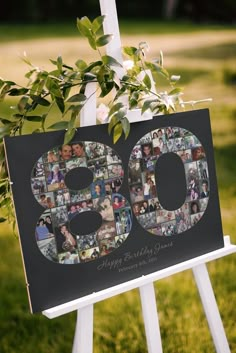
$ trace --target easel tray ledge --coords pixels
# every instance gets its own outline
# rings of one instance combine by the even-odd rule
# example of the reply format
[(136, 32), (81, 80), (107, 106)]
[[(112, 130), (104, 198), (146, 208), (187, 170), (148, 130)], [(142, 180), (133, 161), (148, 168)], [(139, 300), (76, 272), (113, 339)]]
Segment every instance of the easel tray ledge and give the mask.
[(150, 283), (167, 277), (172, 275), (186, 270), (191, 269), (197, 266), (220, 258), (234, 253), (236, 252), (236, 245), (231, 244), (230, 240), (230, 236), (226, 235), (228, 236), (224, 236), (224, 247), (222, 248), (205, 254), (169, 267), (147, 275), (144, 275), (138, 278), (106, 289), (66, 303), (43, 311), (42, 314), (51, 319), (82, 308), (87, 306), (133, 289), (141, 287)]

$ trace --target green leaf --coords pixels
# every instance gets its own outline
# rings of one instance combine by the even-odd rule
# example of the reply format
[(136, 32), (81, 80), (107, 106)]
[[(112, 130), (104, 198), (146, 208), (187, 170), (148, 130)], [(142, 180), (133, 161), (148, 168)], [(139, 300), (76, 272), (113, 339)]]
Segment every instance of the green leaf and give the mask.
[(114, 81), (110, 80), (112, 81), (106, 82), (104, 82), (100, 83), (101, 92), (100, 97), (102, 98), (108, 95), (114, 87), (115, 83), (114, 85)]
[(64, 99), (60, 97), (55, 97), (56, 103), (58, 107), (62, 114), (63, 112), (64, 114), (65, 108)]
[(5, 136), (9, 135), (11, 130), (11, 126), (12, 128), (11, 124), (7, 125), (6, 125), (2, 127), (0, 127), (0, 137), (1, 139)]
[(27, 116), (24, 118), (28, 121), (33, 122), (40, 122), (44, 119), (43, 118), (42, 116)]
[(20, 100), (17, 105), (17, 107), (20, 113), (21, 111), (21, 114), (24, 110), (29, 99), (29, 96), (23, 96)]
[(80, 59), (78, 60), (77, 60), (75, 64), (77, 68), (81, 71), (85, 70), (87, 67), (87, 65), (85, 61)]
[(44, 98), (41, 97), (36, 95), (30, 95), (31, 99), (38, 104), (44, 106), (50, 106), (50, 102)]
[(177, 94), (182, 93), (182, 89), (178, 87), (174, 88), (176, 89), (171, 90), (168, 94), (169, 95), (179, 95)]
[(118, 117), (114, 115), (111, 119), (108, 126), (108, 134), (110, 135), (112, 130), (116, 124), (118, 124), (120, 121)]
[(94, 33), (95, 33), (102, 27), (105, 17), (106, 16), (98, 16), (97, 19), (96, 17), (92, 23), (92, 28)]
[(83, 108), (84, 104), (79, 104), (77, 105), (72, 105), (67, 109), (75, 112), (76, 112), (77, 116), (78, 114), (81, 110)]
[(86, 35), (84, 36), (90, 35), (92, 27), (92, 23), (91, 22), (87, 16), (82, 17), (81, 19), (77, 18), (77, 26), (79, 30), (82, 33), (80, 34)]
[(146, 65), (150, 70), (159, 74), (161, 74), (168, 79), (169, 79), (169, 75), (168, 71), (159, 65), (155, 63), (145, 62)]
[(96, 40), (96, 46), (99, 47), (105, 46), (107, 44), (112, 40), (114, 36), (109, 34), (105, 35), (103, 35)]
[(102, 60), (105, 65), (113, 66), (122, 67), (122, 65), (114, 58), (110, 56), (106, 55), (104, 55), (103, 57), (102, 55)]
[(88, 65), (84, 71), (84, 73), (88, 73), (92, 71), (92, 69), (98, 66), (102, 66), (103, 64), (103, 62), (101, 61), (95, 61), (97, 62), (92, 62), (89, 66)]
[(5, 97), (8, 91), (11, 87), (11, 85), (7, 84), (5, 84), (2, 89), (1, 92), (0, 97), (0, 101), (4, 100)]
[(8, 93), (9, 96), (18, 96), (26, 94), (29, 90), (30, 89), (24, 88), (19, 88), (21, 89), (14, 88), (8, 91)]
[(122, 134), (123, 128), (122, 130), (122, 125), (119, 121), (119, 123), (115, 125), (113, 132), (113, 142), (114, 144), (118, 141)]
[(87, 98), (84, 94), (78, 93), (80, 94), (76, 94), (71, 97), (66, 101), (68, 102), (83, 102), (87, 100)]
[(62, 58), (61, 56), (58, 56), (57, 61), (57, 67), (60, 72), (62, 72), (63, 63)]
[(114, 113), (118, 111), (124, 107), (123, 103), (119, 102), (117, 103), (110, 109), (108, 117), (112, 116)]
[(0, 223), (2, 223), (6, 221), (8, 219), (1, 217), (0, 218)]
[(152, 107), (153, 103), (157, 103), (157, 99), (152, 99), (154, 100), (148, 100), (144, 101), (142, 108), (142, 114), (149, 109), (153, 110), (152, 109)]
[(124, 47), (123, 49), (124, 53), (128, 55), (128, 56), (132, 56), (131, 57), (135, 55), (138, 49), (134, 47)]
[(53, 79), (49, 77), (48, 77), (46, 81), (46, 86), (50, 93), (51, 94), (55, 96), (55, 97), (59, 97), (62, 98), (62, 95), (59, 84), (58, 84), (57, 80)]
[(67, 144), (71, 141), (75, 134), (76, 130), (77, 129), (73, 128), (71, 129), (66, 131), (64, 139), (64, 144)]
[(122, 126), (125, 136), (125, 138), (126, 140), (130, 132), (130, 123), (128, 119), (126, 118), (128, 117), (124, 117), (121, 121)]
[(48, 129), (59, 130), (64, 130), (68, 128), (68, 126), (69, 122), (67, 121), (62, 121), (55, 123), (49, 126)]
[(145, 74), (143, 81), (145, 85), (146, 85), (149, 90), (151, 89), (151, 80), (148, 74)]

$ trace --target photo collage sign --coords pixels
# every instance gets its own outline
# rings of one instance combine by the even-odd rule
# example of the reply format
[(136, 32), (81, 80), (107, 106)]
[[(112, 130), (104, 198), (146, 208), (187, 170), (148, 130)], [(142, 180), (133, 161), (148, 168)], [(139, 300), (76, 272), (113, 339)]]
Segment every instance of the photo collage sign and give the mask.
[(107, 132), (107, 125), (102, 125), (80, 128), (71, 142), (63, 145), (64, 131), (5, 138), (5, 146), (18, 226), (31, 312), (37, 312), (153, 272), (217, 249), (224, 246), (215, 169), (209, 114), (206, 109), (202, 110), (155, 117), (149, 121), (132, 124), (130, 134), (127, 140), (121, 140), (115, 145)]

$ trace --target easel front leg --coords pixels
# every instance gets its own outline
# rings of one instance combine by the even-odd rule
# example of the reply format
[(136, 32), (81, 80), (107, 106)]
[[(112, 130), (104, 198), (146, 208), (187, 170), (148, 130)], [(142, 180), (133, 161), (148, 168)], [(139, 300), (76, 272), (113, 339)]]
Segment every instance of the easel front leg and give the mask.
[(214, 294), (209, 276), (206, 265), (205, 263), (199, 265), (192, 268), (195, 279), (201, 299), (211, 333), (217, 353), (230, 353), (230, 350), (222, 322), (219, 311)]
[(139, 288), (141, 300), (143, 316), (145, 327), (146, 336), (148, 349), (148, 353), (163, 353), (162, 346), (160, 331), (159, 321), (158, 316), (156, 301), (154, 286), (153, 282), (147, 284), (140, 287)]
[(73, 347), (72, 353), (92, 353), (93, 351), (93, 305), (89, 305), (87, 306), (82, 308), (77, 311), (77, 318)]

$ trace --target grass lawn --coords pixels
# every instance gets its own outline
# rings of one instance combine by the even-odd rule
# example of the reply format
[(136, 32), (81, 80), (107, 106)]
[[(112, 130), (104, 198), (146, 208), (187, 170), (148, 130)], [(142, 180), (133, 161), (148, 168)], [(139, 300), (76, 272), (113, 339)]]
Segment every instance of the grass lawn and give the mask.
[[(209, 104), (211, 119), (224, 234), (230, 234), (232, 242), (236, 243), (236, 227), (235, 223), (236, 209), (236, 103), (235, 99), (236, 53), (236, 30), (232, 28), (187, 26), (187, 24), (136, 24), (125, 22), (121, 26), (124, 42), (137, 42), (138, 35), (151, 43), (151, 56), (156, 56), (159, 50), (164, 47), (165, 66), (172, 72), (181, 74), (183, 85), (186, 89), (186, 100), (213, 97), (213, 103)], [(41, 315), (29, 315), (28, 304), (19, 246), (7, 225), (1, 223), (0, 234), (0, 349), (0, 353), (57, 353), (71, 352), (76, 317), (73, 313), (50, 321)], [(191, 272), (187, 271), (160, 281), (155, 283), (164, 353), (211, 353), (215, 351)], [(16, 27), (0, 26), (0, 76), (7, 78), (12, 75), (20, 80), (25, 69), (15, 54), (25, 49), (34, 59), (35, 64), (42, 65), (61, 50), (69, 62), (74, 62), (77, 56), (91, 58), (91, 54), (82, 50), (84, 43), (78, 36), (73, 24), (55, 30), (55, 26), (31, 27), (30, 31), (28, 26)], [(147, 349), (138, 291), (134, 290), (95, 305), (94, 332), (94, 353), (145, 353)], [(208, 267), (216, 297), (232, 353), (236, 353), (236, 294), (236, 259), (234, 254), (209, 264)], [(9, 114), (9, 106), (13, 101), (6, 105), (0, 104), (0, 115)], [(198, 108), (207, 107), (202, 105)], [(50, 40), (45, 39), (49, 36)]]

